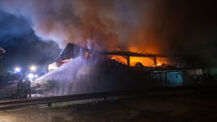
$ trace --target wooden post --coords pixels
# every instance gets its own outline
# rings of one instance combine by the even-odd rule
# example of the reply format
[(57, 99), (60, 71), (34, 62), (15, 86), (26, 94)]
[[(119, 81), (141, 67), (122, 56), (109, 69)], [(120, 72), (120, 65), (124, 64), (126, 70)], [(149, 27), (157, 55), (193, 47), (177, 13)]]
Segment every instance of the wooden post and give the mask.
[(127, 59), (127, 66), (130, 67), (130, 56), (128, 54)]
[(157, 57), (156, 55), (153, 59), (154, 63), (154, 66), (157, 67)]

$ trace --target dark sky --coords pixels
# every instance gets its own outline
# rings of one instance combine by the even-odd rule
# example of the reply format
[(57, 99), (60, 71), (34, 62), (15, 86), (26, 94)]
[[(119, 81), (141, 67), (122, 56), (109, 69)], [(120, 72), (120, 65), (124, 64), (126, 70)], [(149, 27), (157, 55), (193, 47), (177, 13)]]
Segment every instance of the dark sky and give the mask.
[(217, 54), (216, 56), (217, 50), (217, 0), (166, 0), (162, 2), (163, 6), (158, 15), (159, 25), (156, 26), (158, 33), (160, 33), (160, 38), (164, 39), (166, 44), (168, 44), (167, 47), (168, 52), (185, 57), (188, 61), (198, 65), (217, 66)]
[(46, 64), (55, 60), (55, 59), (59, 54), (60, 50), (55, 42), (49, 41), (41, 41), (34, 33), (34, 32), (31, 27), (31, 24), (21, 17), (16, 17), (7, 13), (0, 11), (0, 47), (1, 47), (6, 50), (6, 52), (3, 57), (0, 61), (1, 68), (5, 68), (9, 69), (15, 66), (29, 67), (27, 66), (33, 64), (39, 65), (43, 65)]

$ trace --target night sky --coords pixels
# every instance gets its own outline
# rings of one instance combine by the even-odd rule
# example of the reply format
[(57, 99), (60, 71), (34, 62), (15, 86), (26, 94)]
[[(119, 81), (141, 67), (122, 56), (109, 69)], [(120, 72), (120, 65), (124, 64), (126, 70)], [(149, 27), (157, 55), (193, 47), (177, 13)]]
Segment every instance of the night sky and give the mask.
[(55, 60), (55, 59), (59, 54), (60, 50), (55, 42), (51, 41), (41, 41), (41, 39), (37, 37), (31, 27), (31, 24), (22, 17), (17, 17), (13, 15), (0, 11), (0, 47), (2, 47), (6, 52), (2, 58), (1, 59), (0, 64), (1, 68), (9, 70), (16, 66), (24, 67), (28, 67), (28, 66), (33, 64), (38, 65), (44, 65), (51, 62)]

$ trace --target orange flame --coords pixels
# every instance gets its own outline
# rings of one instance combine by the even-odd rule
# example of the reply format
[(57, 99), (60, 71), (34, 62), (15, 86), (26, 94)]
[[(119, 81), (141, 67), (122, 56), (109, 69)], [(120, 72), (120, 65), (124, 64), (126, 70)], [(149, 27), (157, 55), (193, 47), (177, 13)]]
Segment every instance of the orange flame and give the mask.
[[(135, 57), (131, 56), (130, 59), (130, 66), (135, 66), (138, 62), (142, 64), (143, 66), (148, 67), (155, 67), (154, 60), (152, 58), (146, 57)], [(157, 62), (156, 66), (159, 67), (164, 66), (168, 64), (169, 64), (169, 59), (167, 58), (163, 58), (159, 57), (158, 59), (157, 57)], [(127, 65), (127, 57), (121, 56), (109, 56), (109, 58), (113, 59), (119, 62)], [(130, 47), (129, 50), (130, 52), (143, 53), (144, 53), (144, 52), (135, 47)], [(147, 50), (146, 53), (156, 54), (157, 52), (158, 51), (153, 49), (151, 50)]]
[[(135, 66), (137, 62), (138, 64), (138, 62), (141, 63), (143, 66), (148, 67), (155, 67), (154, 62), (155, 61), (151, 58), (147, 57), (132, 57), (134, 56), (130, 57), (130, 66)], [(123, 56), (109, 56), (109, 58), (113, 59), (123, 64), (127, 65), (127, 58)], [(169, 61), (167, 58), (157, 58), (157, 67), (159, 67), (167, 65)]]

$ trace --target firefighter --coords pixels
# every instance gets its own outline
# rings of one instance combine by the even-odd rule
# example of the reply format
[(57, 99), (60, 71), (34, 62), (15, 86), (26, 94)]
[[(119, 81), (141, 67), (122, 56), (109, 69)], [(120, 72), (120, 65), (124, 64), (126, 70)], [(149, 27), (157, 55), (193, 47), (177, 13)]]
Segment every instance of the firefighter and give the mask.
[(24, 84), (25, 84), (25, 97), (27, 97), (31, 98), (31, 82), (27, 79)]
[(22, 98), (23, 97), (24, 85), (22, 80), (20, 78), (17, 84), (17, 96), (18, 98)]

